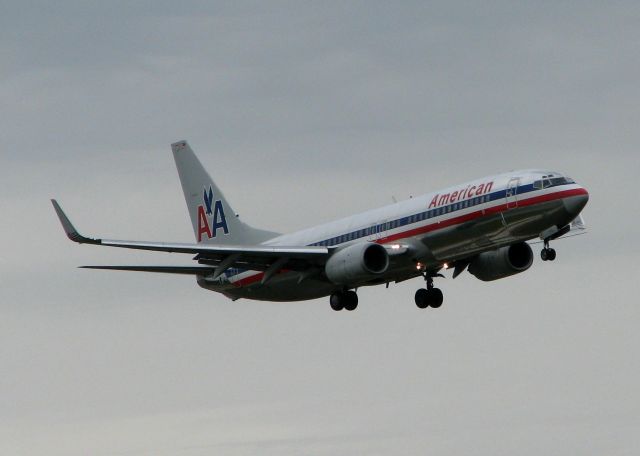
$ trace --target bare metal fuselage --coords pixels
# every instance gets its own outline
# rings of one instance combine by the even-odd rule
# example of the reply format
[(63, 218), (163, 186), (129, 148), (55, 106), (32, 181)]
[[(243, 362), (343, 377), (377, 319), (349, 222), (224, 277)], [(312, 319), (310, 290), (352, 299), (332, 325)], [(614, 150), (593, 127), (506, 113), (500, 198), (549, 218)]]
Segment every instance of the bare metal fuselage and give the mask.
[[(425, 269), (437, 271), (446, 263), (451, 264), (457, 260), (469, 258), (483, 252), (539, 237), (540, 233), (552, 226), (562, 227), (570, 223), (586, 203), (586, 191), (575, 184), (545, 191), (524, 191), (528, 181), (530, 187), (535, 175), (524, 172), (519, 178), (519, 186), (509, 190), (508, 185), (513, 179), (511, 175), (492, 178), (495, 183), (495, 196), (475, 204), (453, 203), (429, 217), (403, 229), (389, 229), (368, 236), (368, 241), (383, 244), (399, 244), (412, 246), (417, 254), (392, 257), (388, 271), (374, 278), (353, 285), (357, 287), (397, 282), (421, 276)], [(295, 271), (281, 271), (265, 284), (261, 283), (262, 271), (233, 271), (236, 272), (213, 282), (202, 276), (198, 277), (198, 283), (201, 287), (224, 294), (233, 299), (243, 298), (273, 301), (292, 301), (313, 299), (329, 295), (340, 288), (319, 275), (300, 280), (300, 273)], [(308, 231), (275, 239), (272, 243), (286, 245), (292, 237), (306, 237), (305, 244), (310, 245), (327, 236), (327, 232), (338, 232), (347, 230), (342, 220), (325, 226), (325, 230)], [(385, 221), (396, 219), (400, 216), (389, 210), (390, 206), (383, 210), (371, 211), (362, 215), (365, 225)], [(421, 206), (428, 209), (428, 203), (434, 200), (431, 194), (410, 201), (406, 214), (413, 214)], [(347, 245), (360, 240), (353, 240), (343, 243)]]

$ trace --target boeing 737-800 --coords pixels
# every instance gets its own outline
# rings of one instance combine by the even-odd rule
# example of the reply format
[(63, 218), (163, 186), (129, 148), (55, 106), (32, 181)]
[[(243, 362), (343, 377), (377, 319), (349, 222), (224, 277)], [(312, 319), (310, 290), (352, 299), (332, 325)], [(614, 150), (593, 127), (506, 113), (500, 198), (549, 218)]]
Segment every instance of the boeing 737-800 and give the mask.
[(168, 243), (110, 240), (85, 237), (77, 231), (56, 201), (52, 203), (68, 237), (74, 242), (124, 248), (191, 254), (199, 266), (85, 266), (83, 268), (185, 274), (194, 275), (200, 287), (221, 293), (234, 300), (241, 298), (271, 301), (297, 301), (329, 296), (333, 310), (354, 310), (358, 303), (357, 289), (364, 286), (394, 283), (422, 276), (427, 284), (415, 292), (415, 303), (420, 308), (441, 306), (444, 294), (433, 284), (442, 269), (453, 268), (453, 278), (466, 270), (480, 280), (490, 281), (507, 277), (527, 270), (533, 263), (533, 251), (528, 241), (538, 239), (543, 242), (542, 261), (554, 260), (557, 252), (549, 246), (549, 241), (584, 230), (580, 213), (588, 201), (588, 191), (561, 173), (542, 170), (521, 170), (490, 176), (293, 233), (281, 234), (254, 228), (241, 221), (186, 142), (172, 143), (174, 157), (197, 243)]

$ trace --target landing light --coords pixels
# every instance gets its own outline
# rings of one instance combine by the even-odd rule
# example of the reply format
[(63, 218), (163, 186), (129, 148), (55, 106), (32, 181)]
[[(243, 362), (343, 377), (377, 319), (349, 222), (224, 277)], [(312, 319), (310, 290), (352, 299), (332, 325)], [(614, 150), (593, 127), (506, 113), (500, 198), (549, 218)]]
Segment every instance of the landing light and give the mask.
[(392, 246), (391, 244), (391, 249), (396, 250), (400, 249), (401, 247), (401, 245), (397, 244), (393, 244)]
[(418, 262), (417, 264), (416, 262), (416, 268), (417, 270), (421, 270), (423, 267), (422, 263)]
[(444, 269), (449, 269), (449, 265), (448, 263), (444, 263), (443, 266)]

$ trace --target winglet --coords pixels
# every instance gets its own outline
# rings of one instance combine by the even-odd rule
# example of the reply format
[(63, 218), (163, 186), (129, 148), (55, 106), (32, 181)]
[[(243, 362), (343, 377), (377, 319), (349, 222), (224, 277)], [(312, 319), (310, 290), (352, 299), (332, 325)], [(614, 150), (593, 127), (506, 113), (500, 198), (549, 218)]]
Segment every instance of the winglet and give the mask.
[(98, 239), (93, 239), (82, 236), (76, 229), (71, 222), (58, 203), (55, 199), (51, 199), (53, 206), (67, 236), (71, 240), (75, 242), (82, 243), (99, 244), (102, 242)]

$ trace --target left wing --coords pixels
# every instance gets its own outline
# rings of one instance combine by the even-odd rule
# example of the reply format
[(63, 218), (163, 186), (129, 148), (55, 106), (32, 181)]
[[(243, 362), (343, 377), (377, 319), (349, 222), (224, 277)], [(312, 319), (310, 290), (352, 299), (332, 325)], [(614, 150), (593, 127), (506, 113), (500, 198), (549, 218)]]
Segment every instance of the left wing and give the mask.
[(80, 268), (87, 269), (112, 270), (123, 271), (153, 272), (160, 273), (182, 274), (191, 275), (207, 275), (213, 273), (215, 268), (197, 266), (193, 267), (185, 266), (80, 266)]
[(215, 279), (231, 267), (268, 271), (273, 270), (270, 275), (283, 268), (302, 271), (319, 266), (323, 266), (333, 249), (325, 247), (311, 246), (232, 245), (191, 244), (187, 243), (165, 243), (137, 241), (110, 240), (86, 237), (78, 232), (55, 199), (51, 199), (52, 204), (68, 238), (74, 242), (131, 249), (195, 254), (195, 260), (210, 267), (193, 268), (148, 266), (150, 267), (121, 266), (111, 267), (100, 266), (88, 267), (96, 269), (133, 270), (155, 272), (160, 272), (190, 274), (196, 274), (212, 272)]

